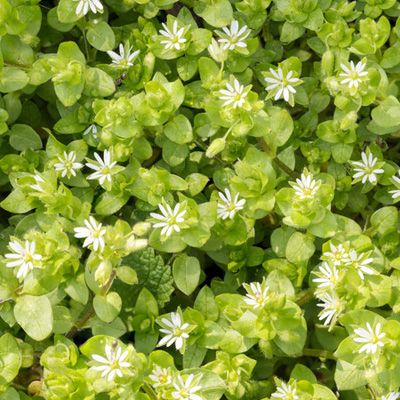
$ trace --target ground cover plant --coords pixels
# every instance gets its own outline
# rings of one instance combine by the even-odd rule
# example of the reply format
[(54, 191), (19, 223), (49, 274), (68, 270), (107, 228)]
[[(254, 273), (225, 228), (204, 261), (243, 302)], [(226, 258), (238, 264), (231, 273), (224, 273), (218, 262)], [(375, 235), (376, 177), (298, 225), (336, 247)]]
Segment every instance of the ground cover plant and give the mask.
[(395, 400), (400, 398), (400, 256), (399, 246), (400, 154), (400, 2), (393, 0), (0, 0), (0, 183), (1, 187), (0, 280), (0, 400), (47, 399), (213, 400), (260, 399), (302, 400), (363, 399)]

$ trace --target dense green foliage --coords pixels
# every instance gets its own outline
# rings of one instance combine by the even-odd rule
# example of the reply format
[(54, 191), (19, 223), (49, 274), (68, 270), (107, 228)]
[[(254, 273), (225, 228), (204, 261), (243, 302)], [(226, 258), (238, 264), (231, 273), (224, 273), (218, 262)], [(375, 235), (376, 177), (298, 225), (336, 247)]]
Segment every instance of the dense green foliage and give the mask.
[(400, 163), (400, 2), (391, 0), (0, 0), (0, 184), (1, 188), (0, 281), (0, 400), (38, 399), (51, 400), (133, 399), (138, 400), (274, 400), (398, 399), (400, 383), (400, 236), (399, 231)]

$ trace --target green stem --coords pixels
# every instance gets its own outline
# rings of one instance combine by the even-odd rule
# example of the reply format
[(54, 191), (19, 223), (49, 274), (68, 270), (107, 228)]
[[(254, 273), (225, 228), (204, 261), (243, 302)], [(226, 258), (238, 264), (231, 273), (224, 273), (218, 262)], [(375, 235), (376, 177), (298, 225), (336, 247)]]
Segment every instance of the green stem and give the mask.
[(142, 387), (142, 390), (148, 395), (151, 400), (158, 400), (158, 398), (152, 387), (149, 384), (145, 383), (144, 383)]
[(320, 349), (316, 349), (307, 348), (303, 349), (303, 356), (307, 356), (320, 358), (325, 359), (336, 360), (336, 358), (333, 353), (326, 350)]
[(313, 298), (314, 290), (312, 289), (307, 289), (307, 290), (300, 292), (297, 296), (295, 302), (300, 306), (302, 306), (306, 304), (312, 300)]

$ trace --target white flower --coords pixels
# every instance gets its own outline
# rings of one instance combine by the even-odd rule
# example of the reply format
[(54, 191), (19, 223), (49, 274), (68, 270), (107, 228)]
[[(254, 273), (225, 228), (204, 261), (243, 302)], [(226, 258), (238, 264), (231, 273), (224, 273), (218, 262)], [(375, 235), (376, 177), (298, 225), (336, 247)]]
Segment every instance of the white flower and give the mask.
[(385, 396), (381, 396), (381, 400), (396, 400), (400, 397), (400, 393), (398, 392), (390, 392), (389, 394)]
[(217, 42), (213, 37), (210, 44), (207, 48), (210, 55), (214, 60), (220, 63), (226, 60), (227, 58), (227, 51), (225, 50), (224, 49), (222, 45)]
[(122, 352), (122, 348), (118, 346), (114, 346), (106, 344), (105, 348), (105, 352), (106, 358), (100, 355), (94, 354), (92, 356), (93, 360), (103, 365), (92, 367), (94, 371), (102, 371), (101, 377), (107, 377), (107, 382), (112, 382), (116, 376), (123, 377), (124, 373), (122, 369), (131, 367), (131, 364), (125, 360), (128, 355), (128, 350)]
[(112, 63), (121, 66), (133, 66), (133, 60), (137, 57), (141, 50), (137, 50), (133, 52), (131, 52), (132, 48), (131, 46), (125, 46), (121, 43), (120, 42), (119, 49), (119, 54), (113, 51), (107, 51), (107, 54), (111, 57), (112, 61)]
[(106, 180), (111, 182), (112, 169), (116, 164), (116, 162), (111, 162), (111, 155), (109, 150), (104, 150), (104, 162), (101, 158), (98, 153), (94, 153), (94, 157), (97, 159), (97, 164), (93, 163), (86, 163), (86, 166), (96, 171), (87, 177), (88, 180), (98, 179), (101, 186)]
[(349, 259), (346, 265), (350, 265), (354, 267), (357, 271), (361, 279), (364, 280), (364, 274), (371, 275), (377, 274), (376, 273), (376, 271), (367, 265), (373, 262), (373, 258), (368, 258), (368, 256), (364, 253), (357, 254), (356, 250), (351, 250), (349, 254)]
[(364, 151), (361, 154), (362, 161), (351, 161), (355, 172), (357, 172), (353, 175), (353, 179), (356, 180), (360, 179), (363, 184), (367, 182), (367, 180), (372, 184), (376, 185), (377, 181), (377, 176), (375, 175), (382, 174), (384, 170), (375, 166), (377, 162), (377, 157), (373, 157), (372, 152), (367, 155)]
[(162, 318), (159, 324), (163, 327), (159, 331), (166, 335), (159, 341), (158, 346), (166, 345), (168, 347), (175, 343), (175, 346), (178, 351), (184, 347), (184, 342), (190, 335), (186, 332), (189, 327), (189, 323), (183, 323), (180, 314), (177, 312), (172, 312), (169, 314), (169, 318)]
[(239, 23), (237, 20), (233, 20), (230, 25), (230, 28), (226, 27), (222, 28), (223, 32), (215, 31), (221, 38), (217, 40), (222, 44), (222, 48), (225, 50), (233, 50), (237, 47), (242, 48), (246, 48), (247, 44), (243, 41), (249, 36), (251, 32), (246, 25), (242, 26), (239, 30)]
[(321, 184), (320, 180), (317, 181), (314, 179), (312, 174), (306, 171), (301, 174), (301, 179), (296, 178), (296, 182), (289, 182), (289, 183), (295, 191), (295, 195), (301, 199), (309, 199), (314, 197), (319, 189)]
[(104, 8), (100, 0), (74, 0), (75, 2), (79, 1), (75, 11), (76, 15), (81, 16), (81, 17), (85, 15), (89, 12), (89, 8), (94, 14), (98, 12), (102, 13)]
[(270, 298), (268, 294), (269, 288), (266, 284), (265, 278), (261, 283), (257, 282), (253, 282), (249, 284), (245, 283), (243, 285), (247, 292), (246, 296), (244, 300), (247, 304), (253, 307), (254, 309), (263, 308)]
[(241, 85), (237, 79), (234, 78), (233, 85), (227, 81), (226, 85), (226, 89), (220, 89), (219, 92), (220, 94), (219, 99), (225, 101), (223, 106), (228, 106), (232, 105), (233, 109), (242, 107), (245, 101), (247, 96), (250, 89), (245, 89), (243, 85)]
[(162, 228), (161, 235), (166, 235), (168, 238), (174, 231), (179, 233), (181, 229), (179, 225), (184, 222), (184, 216), (188, 210), (181, 210), (181, 204), (177, 203), (173, 210), (169, 204), (165, 204), (165, 206), (159, 203), (159, 209), (162, 214), (154, 213), (150, 213), (150, 216), (159, 221), (153, 224), (153, 228)]
[(85, 227), (80, 227), (74, 228), (76, 238), (85, 238), (83, 245), (83, 247), (88, 247), (91, 243), (93, 246), (94, 251), (100, 250), (101, 252), (104, 248), (105, 244), (103, 236), (104, 236), (106, 232), (106, 228), (103, 228), (101, 223), (97, 222), (94, 217), (90, 216), (88, 220), (84, 220)]
[[(397, 188), (397, 189), (389, 191), (389, 193), (393, 196), (391, 197), (395, 200), (400, 197), (400, 178), (396, 176), (394, 176), (391, 178), (393, 182)], [(400, 171), (398, 173), (400, 176)]]
[(75, 152), (71, 151), (68, 153), (64, 150), (63, 157), (57, 156), (60, 162), (55, 164), (54, 165), (56, 171), (61, 171), (61, 177), (63, 177), (68, 176), (66, 177), (76, 176), (76, 171), (74, 170), (81, 169), (84, 165), (78, 162), (75, 162), (76, 158), (76, 156)]
[(172, 381), (171, 375), (167, 368), (162, 368), (158, 365), (156, 365), (149, 376), (152, 382), (152, 386), (156, 388), (160, 386), (167, 385), (171, 383)]
[(343, 84), (347, 84), (350, 90), (353, 86), (356, 90), (362, 81), (362, 77), (368, 76), (368, 71), (364, 71), (366, 64), (360, 61), (355, 65), (353, 61), (350, 61), (350, 68), (343, 64), (340, 65), (343, 71), (343, 72), (338, 75), (344, 78), (340, 83)]
[(20, 281), (24, 280), (28, 273), (34, 268), (41, 268), (43, 267), (41, 263), (42, 259), (41, 255), (35, 253), (36, 245), (34, 241), (25, 240), (25, 246), (23, 246), (18, 242), (14, 240), (9, 242), (8, 246), (14, 253), (7, 253), (4, 257), (10, 261), (6, 261), (6, 267), (11, 268), (17, 267), (18, 269), (16, 276)]
[(179, 51), (187, 40), (183, 37), (184, 33), (184, 27), (178, 29), (178, 22), (176, 19), (173, 24), (173, 28), (171, 32), (165, 23), (162, 23), (163, 28), (158, 33), (163, 36), (167, 39), (160, 42), (162, 43), (167, 50), (173, 48)]
[(339, 272), (335, 265), (331, 267), (327, 262), (323, 262), (321, 266), (319, 268), (319, 272), (315, 272), (315, 273), (318, 277), (313, 279), (313, 282), (316, 282), (318, 284), (318, 288), (322, 289), (323, 288), (334, 288), (338, 282), (339, 280)]
[(178, 400), (203, 400), (203, 398), (195, 393), (201, 390), (201, 386), (193, 384), (194, 376), (195, 375), (191, 374), (186, 378), (186, 382), (179, 374), (177, 382), (174, 382), (173, 384), (175, 391), (171, 392), (173, 399)]
[(322, 303), (317, 303), (317, 307), (322, 307), (322, 309), (318, 316), (320, 321), (324, 321), (324, 325), (330, 325), (331, 321), (337, 318), (341, 312), (342, 308), (342, 304), (339, 298), (328, 293), (324, 293), (318, 296)]
[(353, 339), (356, 343), (364, 343), (358, 352), (361, 353), (365, 352), (368, 354), (375, 354), (379, 347), (383, 347), (384, 343), (381, 340), (387, 335), (383, 332), (381, 332), (381, 323), (377, 323), (374, 330), (369, 323), (366, 324), (367, 329), (361, 328), (354, 329), (354, 333), (358, 336)]
[(347, 263), (349, 259), (349, 255), (348, 253), (342, 244), (340, 244), (336, 246), (331, 243), (330, 244), (330, 251), (324, 252), (321, 258), (325, 260), (330, 261), (333, 265), (337, 266), (342, 265)]
[(277, 391), (272, 394), (271, 397), (275, 398), (279, 398), (285, 400), (298, 400), (299, 398), (300, 397), (296, 394), (297, 390), (296, 387), (291, 384), (286, 384), (285, 382), (281, 382), (279, 387), (277, 387)]
[(90, 133), (96, 138), (97, 137), (98, 129), (96, 125), (95, 124), (91, 124), (83, 133), (83, 135), (86, 135)]
[(300, 79), (293, 77), (293, 71), (289, 71), (284, 78), (282, 69), (279, 66), (276, 72), (272, 67), (269, 71), (274, 77), (265, 77), (264, 80), (271, 85), (266, 87), (267, 91), (277, 90), (274, 99), (276, 101), (283, 97), (283, 99), (287, 102), (289, 101), (290, 93), (295, 94), (297, 90), (291, 85), (300, 81)]
[(45, 183), (45, 181), (42, 177), (38, 175), (34, 175), (33, 177), (36, 183), (32, 185), (30, 185), (30, 189), (31, 188), (39, 192), (45, 192), (45, 189), (40, 185), (43, 183)]
[(217, 207), (217, 211), (218, 217), (224, 220), (228, 218), (232, 220), (236, 213), (244, 208), (246, 201), (245, 199), (239, 199), (239, 194), (238, 192), (232, 200), (232, 195), (228, 188), (224, 189), (225, 195), (221, 192), (217, 193), (222, 201), (222, 203), (218, 202)]

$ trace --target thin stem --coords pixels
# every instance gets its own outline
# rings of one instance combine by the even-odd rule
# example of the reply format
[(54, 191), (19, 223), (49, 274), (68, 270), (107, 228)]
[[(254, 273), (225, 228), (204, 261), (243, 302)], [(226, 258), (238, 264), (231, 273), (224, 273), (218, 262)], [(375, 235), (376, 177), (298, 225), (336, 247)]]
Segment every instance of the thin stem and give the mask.
[(312, 300), (314, 292), (313, 289), (307, 289), (307, 290), (300, 292), (296, 298), (296, 303), (300, 306), (302, 306), (306, 304)]
[(326, 350), (320, 349), (316, 349), (307, 348), (303, 349), (303, 356), (307, 356), (320, 358), (325, 359), (336, 360), (336, 358), (332, 352)]
[(142, 390), (148, 395), (151, 400), (158, 400), (158, 398), (154, 390), (153, 389), (149, 384), (145, 383), (144, 383), (142, 387)]
[[(92, 303), (91, 302), (89, 306), (86, 310), (86, 311), (83, 315), (75, 324), (66, 335), (67, 338), (73, 338), (81, 328), (85, 326), (88, 321), (95, 315), (95, 311)], [(103, 286), (100, 293), (102, 295), (106, 295), (110, 289), (116, 276), (116, 270), (114, 269), (111, 274), (108, 280)]]

